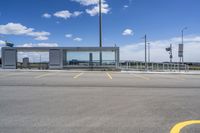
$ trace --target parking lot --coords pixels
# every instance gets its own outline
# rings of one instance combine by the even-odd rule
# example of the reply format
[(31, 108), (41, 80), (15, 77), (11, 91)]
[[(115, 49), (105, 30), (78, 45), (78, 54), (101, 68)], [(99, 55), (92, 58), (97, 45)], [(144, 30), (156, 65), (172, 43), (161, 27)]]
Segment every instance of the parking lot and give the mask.
[[(200, 120), (200, 75), (170, 74), (150, 74), (114, 72), (100, 72), (78, 71), (20, 71), (0, 71), (0, 133), (86, 133), (170, 133), (171, 128), (175, 125), (180, 122), (191, 120)], [(184, 128), (181, 133), (200, 133), (200, 125), (192, 125)]]

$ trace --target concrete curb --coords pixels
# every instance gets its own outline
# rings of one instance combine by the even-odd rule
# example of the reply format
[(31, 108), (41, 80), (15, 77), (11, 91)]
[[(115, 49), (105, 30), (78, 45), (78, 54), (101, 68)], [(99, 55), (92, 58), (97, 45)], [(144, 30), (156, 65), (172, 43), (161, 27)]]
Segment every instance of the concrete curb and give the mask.
[[(78, 70), (39, 70), (35, 69), (37, 70), (29, 69), (1, 69), (0, 67), (0, 72), (102, 72), (104, 71), (97, 71), (81, 70), (76, 69)], [(146, 71), (148, 72), (142, 71), (115, 71), (113, 72), (120, 73), (125, 73), (140, 74), (176, 74), (191, 75), (200, 75), (200, 71), (196, 71), (182, 72), (154, 72)], [(110, 71), (106, 71), (104, 72), (109, 72)]]

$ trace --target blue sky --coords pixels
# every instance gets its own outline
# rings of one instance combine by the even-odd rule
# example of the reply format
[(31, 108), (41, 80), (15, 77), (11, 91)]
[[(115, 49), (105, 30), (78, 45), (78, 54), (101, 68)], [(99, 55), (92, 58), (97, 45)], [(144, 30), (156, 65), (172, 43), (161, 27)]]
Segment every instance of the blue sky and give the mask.
[[(95, 13), (95, 7), (99, 6), (95, 2), (99, 0), (22, 0), (1, 0), (0, 5), (0, 36), (4, 36), (0, 40), (9, 40), (17, 45), (32, 44), (56, 44), (60, 46), (98, 46), (98, 14)], [(169, 42), (175, 38), (180, 36), (180, 30), (187, 25), (188, 29), (185, 33), (191, 40), (189, 42), (195, 37), (199, 37), (200, 25), (200, 7), (199, 9), (200, 1), (198, 0), (105, 0), (103, 3), (104, 10), (103, 21), (103, 46), (114, 46), (114, 43), (123, 48), (131, 45), (136, 45), (143, 41), (142, 38), (147, 33), (149, 42), (165, 41), (168, 40)]]

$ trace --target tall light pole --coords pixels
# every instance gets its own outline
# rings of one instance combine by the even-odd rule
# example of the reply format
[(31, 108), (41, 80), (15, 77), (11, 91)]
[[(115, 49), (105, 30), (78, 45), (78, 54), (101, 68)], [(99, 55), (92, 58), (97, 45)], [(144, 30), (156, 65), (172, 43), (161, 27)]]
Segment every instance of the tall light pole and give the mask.
[[(184, 49), (184, 31), (187, 30), (187, 27), (184, 27), (181, 31), (182, 39), (182, 43)], [(182, 55), (182, 61), (180, 62), (184, 63), (184, 55)]]
[[(99, 47), (102, 48), (102, 7), (101, 9), (102, 5), (102, 1), (100, 0), (99, 0)], [(102, 64), (102, 51), (100, 51), (100, 67)]]
[(149, 64), (151, 60), (150, 56), (151, 52), (150, 54), (150, 49), (151, 47), (149, 42), (148, 44), (148, 62)]
[(144, 36), (145, 42), (145, 70), (147, 70), (147, 35), (145, 33), (145, 38)]

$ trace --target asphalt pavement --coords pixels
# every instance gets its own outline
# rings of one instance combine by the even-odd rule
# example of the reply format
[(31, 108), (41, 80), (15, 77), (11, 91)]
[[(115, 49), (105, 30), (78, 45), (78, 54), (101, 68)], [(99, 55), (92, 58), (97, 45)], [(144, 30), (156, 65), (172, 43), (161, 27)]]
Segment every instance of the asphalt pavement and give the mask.
[[(0, 133), (169, 133), (176, 124), (187, 121), (196, 120), (200, 120), (200, 75), (170, 74), (156, 74), (112, 72), (88, 72), (76, 71), (72, 72), (66, 71), (16, 71), (0, 71)], [(191, 122), (191, 125), (184, 126), (181, 133), (200, 133), (200, 125)]]

